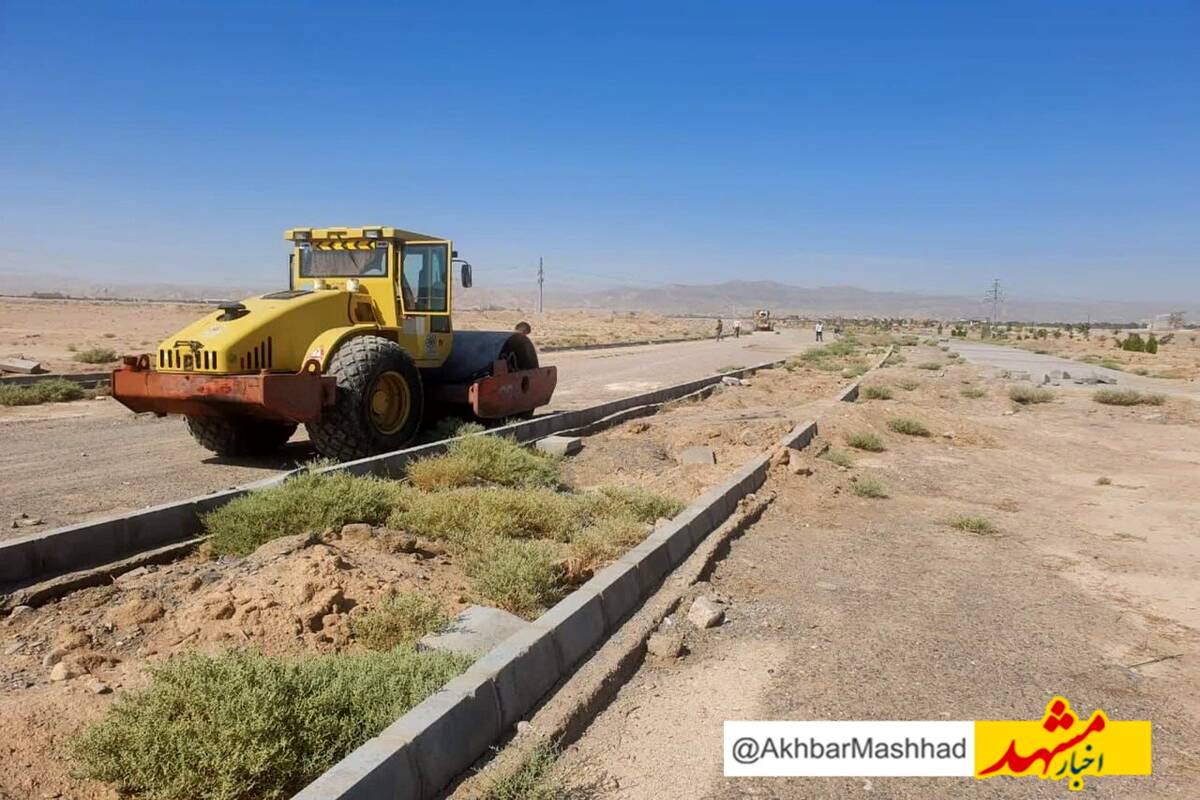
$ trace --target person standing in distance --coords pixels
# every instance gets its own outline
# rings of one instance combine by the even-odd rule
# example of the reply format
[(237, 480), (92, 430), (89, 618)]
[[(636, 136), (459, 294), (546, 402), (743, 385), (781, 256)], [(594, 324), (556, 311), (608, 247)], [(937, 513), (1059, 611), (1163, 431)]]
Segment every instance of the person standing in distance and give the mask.
[(716, 339), (718, 342), (722, 340), (723, 328), (723, 319), (718, 318), (716, 322)]
[(818, 343), (823, 341), (823, 325), (822, 321), (818, 320), (815, 325), (815, 339)]

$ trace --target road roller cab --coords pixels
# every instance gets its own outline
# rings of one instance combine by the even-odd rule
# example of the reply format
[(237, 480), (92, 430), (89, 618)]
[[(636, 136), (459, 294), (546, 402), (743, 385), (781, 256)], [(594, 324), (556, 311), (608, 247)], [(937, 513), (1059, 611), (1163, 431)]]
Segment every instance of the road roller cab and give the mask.
[(540, 367), (533, 343), (521, 332), (453, 331), (453, 270), (458, 266), (463, 286), (471, 286), (471, 266), (458, 258), (450, 241), (392, 227), (376, 226), (359, 228), (298, 228), (284, 233), (291, 246), (288, 289), (225, 304), (163, 341), (155, 353), (127, 357), (113, 376), (113, 396), (133, 411), (184, 414), (195, 438), (208, 448), (223, 455), (256, 454), (280, 447), (302, 422), (322, 455), (346, 460), (405, 447), (428, 419), (454, 413), (488, 419), (523, 416), (549, 401), (557, 380), (554, 367)]

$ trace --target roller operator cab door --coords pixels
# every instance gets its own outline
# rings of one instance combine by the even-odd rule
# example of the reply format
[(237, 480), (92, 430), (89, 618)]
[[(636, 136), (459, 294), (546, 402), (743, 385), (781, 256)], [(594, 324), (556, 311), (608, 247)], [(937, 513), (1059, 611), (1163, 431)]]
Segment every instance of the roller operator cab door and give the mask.
[(447, 314), (449, 310), (449, 244), (406, 244), (403, 249), (402, 267), (400, 277), (402, 302), (406, 313), (436, 314)]

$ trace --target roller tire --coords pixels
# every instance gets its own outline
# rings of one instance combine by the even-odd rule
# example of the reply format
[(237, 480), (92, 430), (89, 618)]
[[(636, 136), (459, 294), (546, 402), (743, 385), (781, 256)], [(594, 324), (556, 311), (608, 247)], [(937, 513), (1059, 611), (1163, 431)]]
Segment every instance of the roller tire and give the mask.
[(233, 457), (266, 455), (278, 451), (291, 437), (298, 427), (296, 423), (283, 423), (249, 417), (227, 417), (187, 416), (186, 421), (190, 434), (202, 446), (220, 456)]
[[(424, 412), (424, 395), (420, 372), (410, 355), (393, 341), (375, 335), (359, 335), (343, 343), (333, 354), (326, 374), (337, 379), (337, 399), (333, 406), (325, 408), (319, 422), (305, 423), (311, 440), (321, 455), (340, 461), (348, 461), (403, 448), (415, 438), (420, 428)], [(398, 373), (407, 385), (409, 400), (409, 413), (399, 430), (389, 433), (376, 429), (369, 411), (372, 392), (380, 376), (390, 372)]]

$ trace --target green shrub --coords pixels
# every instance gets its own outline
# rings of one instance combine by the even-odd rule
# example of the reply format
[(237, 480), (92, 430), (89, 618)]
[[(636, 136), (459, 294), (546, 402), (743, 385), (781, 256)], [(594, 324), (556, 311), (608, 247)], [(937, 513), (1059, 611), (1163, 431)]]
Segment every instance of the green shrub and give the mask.
[(50, 378), (27, 386), (9, 385), (0, 385), (0, 406), (25, 406), (53, 402), (66, 402), (81, 399), (87, 396), (87, 392), (77, 383), (63, 378)]
[(582, 530), (570, 540), (570, 555), (578, 560), (580, 567), (584, 569), (593, 569), (622, 555), (632, 547), (642, 541), (648, 533), (647, 524), (625, 516), (600, 519)]
[(1158, 350), (1159, 342), (1153, 334), (1150, 334), (1145, 344), (1144, 351), (1149, 354), (1156, 354)]
[(1098, 403), (1109, 405), (1127, 406), (1140, 405), (1163, 405), (1166, 401), (1166, 396), (1161, 394), (1143, 394), (1132, 389), (1102, 389), (1095, 392), (1092, 399)]
[(559, 481), (558, 464), (554, 459), (538, 451), (524, 447), (512, 440), (498, 436), (474, 435), (452, 441), (444, 454), (419, 460), (409, 465), (407, 469), (408, 478), (418, 488), (428, 491), (451, 488), (480, 483), (490, 483), (516, 487), (555, 486)]
[(868, 432), (859, 432), (847, 435), (846, 440), (848, 445), (857, 449), (873, 452), (880, 452), (886, 450), (882, 440), (878, 435)]
[(638, 487), (611, 486), (581, 495), (589, 508), (590, 513), (595, 517), (610, 516), (628, 516), (641, 522), (650, 523), (662, 518), (672, 518), (684, 508), (684, 504), (678, 500)]
[(82, 777), (106, 782), (122, 794), (167, 800), (278, 800), (289, 797), (462, 671), (472, 659), (461, 655), (399, 648), (389, 652), (316, 656), (298, 659), (275, 659), (245, 651), (214, 656), (188, 655), (149, 667), (150, 686), (117, 699), (102, 718), (73, 739), (70, 750)]
[(933, 371), (942, 369), (943, 365), (939, 362), (926, 362), (916, 365), (918, 369), (928, 370)]
[(893, 418), (888, 421), (888, 426), (892, 431), (910, 436), (927, 437), (931, 435), (930, 431), (925, 425), (918, 421), (910, 418)]
[(986, 518), (981, 516), (972, 516), (967, 515), (952, 517), (946, 524), (956, 529), (981, 535), (993, 535), (999, 532), (992, 522)]
[(1121, 349), (1133, 352), (1144, 352), (1146, 348), (1144, 342), (1138, 333), (1130, 333), (1121, 345)]
[(561, 542), (568, 542), (583, 528), (601, 518), (621, 516), (651, 523), (659, 517), (673, 517), (683, 506), (676, 501), (639, 488), (607, 487), (597, 492), (581, 493), (563, 493), (544, 488), (517, 489), (502, 487), (467, 487), (442, 492), (413, 494), (388, 519), (388, 525), (416, 534), (444, 540), (469, 549), (475, 549), (498, 537), (525, 539), (548, 539)]
[(557, 756), (550, 746), (540, 746), (535, 748), (523, 762), (518, 770), (496, 781), (487, 787), (480, 800), (562, 800), (572, 795), (555, 769)]
[(418, 535), (444, 540), (460, 547), (474, 549), (497, 537), (528, 539), (549, 539), (564, 542), (588, 520), (588, 508), (582, 496), (557, 492), (549, 488), (466, 487), (433, 493), (417, 493), (388, 517), (388, 525)]
[(359, 643), (370, 650), (387, 651), (401, 645), (411, 645), (425, 635), (443, 628), (450, 622), (435, 598), (415, 592), (388, 594), (373, 607), (351, 618), (352, 633)]
[(895, 382), (895, 385), (899, 388), (906, 391), (912, 391), (916, 389), (921, 385), (919, 381), (905, 378), (906, 379), (900, 379)]
[(853, 467), (854, 463), (853, 459), (850, 454), (840, 450), (829, 448), (819, 456), (819, 457), (839, 466), (847, 468)]
[(79, 362), (91, 364), (104, 364), (116, 361), (118, 358), (116, 351), (110, 348), (95, 347), (80, 351), (75, 355), (75, 360)]
[(562, 594), (565, 576), (558, 550), (547, 542), (505, 539), (496, 541), (476, 555), (466, 566), (476, 592), (499, 607), (527, 618), (532, 618), (559, 599)]
[(322, 474), (307, 472), (277, 486), (243, 495), (203, 517), (205, 528), (211, 535), (211, 548), (216, 555), (247, 555), (264, 543), (278, 537), (339, 526), (352, 522), (379, 524), (385, 521), (395, 508), (417, 494), (415, 490), (396, 482), (339, 473)]
[(986, 396), (986, 391), (981, 388), (975, 387), (968, 387), (960, 390), (961, 396), (972, 399), (978, 399)]
[(893, 398), (891, 390), (887, 386), (874, 385), (863, 387), (860, 392), (861, 399), (876, 400), (888, 400)]
[(1052, 402), (1054, 398), (1053, 392), (1047, 389), (1024, 386), (1012, 386), (1009, 391), (1009, 397), (1012, 401), (1024, 405), (1046, 403)]
[(888, 496), (884, 487), (879, 481), (869, 478), (863, 478), (851, 483), (851, 488), (855, 495), (865, 498), (878, 499), (882, 499)]

